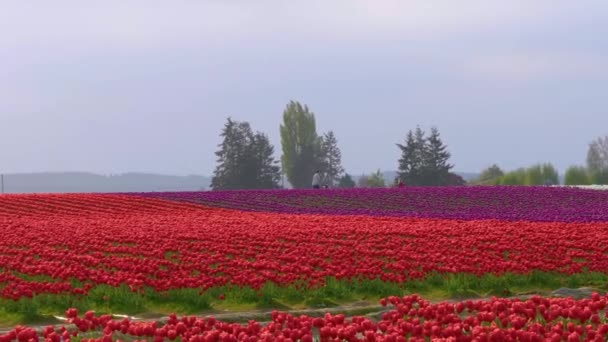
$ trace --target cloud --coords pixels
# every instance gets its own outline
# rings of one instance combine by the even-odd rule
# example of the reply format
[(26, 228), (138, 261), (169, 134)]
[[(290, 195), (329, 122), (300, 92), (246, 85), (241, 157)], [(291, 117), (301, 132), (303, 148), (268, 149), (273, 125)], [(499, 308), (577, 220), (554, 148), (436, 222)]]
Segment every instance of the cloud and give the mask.
[(538, 51), (527, 51), (514, 51), (499, 53), (492, 53), (474, 56), (470, 61), (467, 68), (475, 76), (494, 81), (522, 81), (571, 79), (576, 78), (587, 79), (608, 78), (608, 60), (605, 55), (598, 53), (588, 53), (577, 51), (550, 51), (546, 50)]
[(4, 2), (0, 18), (0, 47), (34, 46), (48, 48), (63, 44), (75, 47), (104, 47), (137, 48), (186, 44), (217, 43), (258, 39), (292, 39), (303, 38), (326, 39), (373, 39), (394, 38), (417, 39), (479, 31), (527, 21), (532, 22), (569, 10), (568, 2), (542, 0), (532, 1), (522, 0), (500, 1), (474, 0), (451, 1), (445, 0), (331, 0), (285, 1), (273, 0), (240, 1), (230, 0), (171, 1), (137, 0), (130, 1), (112, 0), (92, 3), (74, 0), (58, 0), (34, 4), (21, 1)]

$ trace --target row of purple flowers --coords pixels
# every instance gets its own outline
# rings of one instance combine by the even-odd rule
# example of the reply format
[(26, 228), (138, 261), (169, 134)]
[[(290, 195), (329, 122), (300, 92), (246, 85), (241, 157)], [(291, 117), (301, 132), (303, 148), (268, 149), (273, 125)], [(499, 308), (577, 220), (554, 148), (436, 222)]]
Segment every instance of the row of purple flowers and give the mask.
[(477, 186), (475, 187), (411, 187), (400, 189), (342, 189), (320, 190), (250, 190), (228, 191), (135, 193), (131, 195), (194, 203), (210, 206), (250, 211), (258, 211), (297, 214), (349, 215), (362, 215), (462, 219), (462, 220), (483, 219), (514, 220), (560, 222), (608, 222), (608, 191), (601, 191), (572, 188), (546, 187), (495, 187)]

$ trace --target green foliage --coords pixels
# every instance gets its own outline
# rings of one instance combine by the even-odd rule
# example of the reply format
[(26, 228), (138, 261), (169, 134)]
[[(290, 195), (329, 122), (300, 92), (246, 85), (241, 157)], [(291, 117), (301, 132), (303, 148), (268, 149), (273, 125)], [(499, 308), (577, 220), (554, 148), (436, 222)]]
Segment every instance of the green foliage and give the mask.
[(217, 165), (212, 179), (211, 186), (214, 190), (241, 189), (278, 188), (280, 179), (280, 169), (273, 156), (274, 148), (270, 143), (266, 135), (259, 132), (254, 133), (248, 122), (238, 122), (228, 118), (220, 137), (224, 138), (216, 153), (218, 165)]
[(450, 176), (450, 171), (453, 167), (448, 161), (451, 155), (447, 150), (447, 146), (443, 144), (437, 128), (433, 127), (428, 138), (425, 137), (425, 132), (418, 126), (415, 131), (409, 131), (406, 136), (405, 144), (396, 144), (401, 151), (401, 157), (399, 160), (399, 177), (406, 185), (448, 185), (453, 182), (460, 183), (452, 176)]
[(503, 170), (502, 170), (498, 165), (494, 164), (489, 167), (485, 169), (480, 173), (479, 177), (471, 182), (474, 185), (495, 185), (504, 174)]
[(582, 166), (570, 166), (565, 173), (564, 179), (565, 185), (587, 185), (591, 184), (591, 179), (587, 169)]
[(341, 188), (354, 188), (356, 184), (354, 180), (352, 178), (350, 174), (347, 173), (339, 179), (338, 187)]
[(368, 187), (377, 187), (375, 188), (382, 187), (386, 187), (385, 182), (382, 174), (379, 168), (376, 172), (371, 174), (368, 179)]
[(545, 164), (539, 164), (526, 168), (521, 168), (507, 173), (491, 182), (496, 185), (554, 185), (559, 183), (558, 173), (551, 163), (547, 163)]
[(380, 170), (378, 169), (377, 171), (369, 175), (364, 175), (359, 178), (358, 182), (358, 186), (364, 188), (379, 188), (386, 187), (384, 179), (382, 174)]
[(316, 123), (314, 113), (310, 112), (307, 106), (302, 106), (299, 102), (291, 101), (286, 107), (283, 113), (283, 122), (280, 127), (282, 151), (281, 162), (285, 173), (290, 184), (296, 188), (303, 188), (310, 187), (312, 176), (317, 169), (325, 173), (326, 167), (322, 143), (323, 139), (318, 136), (316, 130)]
[(541, 170), (542, 180), (544, 182), (538, 185), (558, 185), (559, 183), (559, 176), (557, 171), (554, 166), (550, 163), (546, 163), (542, 165), (541, 166)]
[(524, 184), (527, 185), (542, 185), (543, 183), (543, 176), (542, 167), (539, 165), (535, 165), (533, 166), (528, 168), (526, 171), (525, 179)]
[(608, 170), (598, 170), (596, 171), (592, 171), (590, 175), (590, 179), (592, 184), (598, 184), (603, 185), (608, 184)]
[(496, 181), (500, 185), (524, 185), (526, 181), (526, 169), (522, 168), (509, 172), (505, 174)]

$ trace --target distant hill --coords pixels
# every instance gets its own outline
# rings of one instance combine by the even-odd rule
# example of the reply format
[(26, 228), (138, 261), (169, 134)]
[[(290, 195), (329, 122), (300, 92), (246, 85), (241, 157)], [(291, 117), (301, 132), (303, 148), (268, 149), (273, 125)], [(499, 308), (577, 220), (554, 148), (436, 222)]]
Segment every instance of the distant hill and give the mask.
[[(130, 192), (182, 191), (197, 191), (209, 189), (211, 177), (195, 175), (185, 176), (178, 176), (143, 173), (130, 173), (111, 175), (103, 175), (81, 172), (57, 172), (53, 173), (30, 173), (4, 174), (5, 193), (84, 193), (88, 192), (99, 193)], [(391, 184), (396, 176), (396, 171), (385, 171), (383, 175), (386, 183)], [(478, 176), (478, 174), (456, 172), (467, 181)], [(352, 175), (356, 182), (361, 175)]]
[(5, 193), (72, 193), (95, 192), (143, 192), (166, 191), (193, 191), (207, 189), (210, 183), (210, 177), (193, 175), (189, 176), (177, 176), (142, 173), (127, 173), (108, 176), (81, 172), (61, 172), (58, 173), (4, 174), (4, 181)]

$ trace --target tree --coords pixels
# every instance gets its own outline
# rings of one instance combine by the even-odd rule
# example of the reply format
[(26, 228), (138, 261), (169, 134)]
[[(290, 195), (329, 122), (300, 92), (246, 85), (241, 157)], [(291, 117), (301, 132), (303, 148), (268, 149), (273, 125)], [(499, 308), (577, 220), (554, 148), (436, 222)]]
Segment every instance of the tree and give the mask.
[(438, 130), (435, 126), (431, 128), (431, 133), (426, 141), (427, 147), (424, 151), (424, 177), (423, 175), (424, 185), (448, 185), (450, 170), (454, 167), (448, 161), (451, 155), (447, 150), (447, 146), (443, 144)]
[(310, 186), (312, 176), (317, 169), (324, 172), (326, 167), (324, 163), (324, 158), (321, 144), (322, 140), (316, 133), (316, 125), (314, 113), (310, 112), (307, 106), (302, 106), (299, 102), (291, 101), (286, 107), (283, 113), (283, 122), (280, 127), (282, 150), (281, 160), (283, 169), (287, 176), (288, 180), (294, 188), (302, 188)]
[(495, 180), (493, 184), (500, 185), (550, 185), (559, 184), (559, 178), (556, 170), (551, 163), (547, 163), (543, 164), (536, 164), (527, 168), (520, 168), (506, 173), (501, 177)]
[(224, 138), (216, 153), (218, 165), (217, 165), (210, 185), (214, 190), (268, 188), (277, 188), (280, 177), (280, 169), (273, 156), (274, 148), (265, 135), (259, 132), (254, 133), (248, 122), (238, 122), (228, 118), (220, 136)]
[(477, 184), (485, 184), (483, 185), (493, 184), (498, 179), (504, 175), (504, 172), (500, 168), (498, 165), (494, 164), (482, 171), (478, 178), (472, 183)]
[(559, 180), (559, 175), (557, 171), (554, 166), (550, 163), (546, 163), (542, 165), (541, 166), (541, 172), (543, 181), (543, 185), (557, 185), (560, 183)]
[(401, 158), (399, 159), (398, 176), (406, 185), (422, 185), (425, 165), (424, 161), (426, 156), (424, 137), (424, 133), (418, 126), (415, 131), (409, 131), (406, 136), (405, 145), (397, 144), (398, 147), (401, 151)]
[(270, 144), (268, 137), (264, 133), (257, 132), (253, 137), (250, 149), (250, 163), (254, 165), (255, 183), (251, 188), (278, 188), (281, 178), (280, 167), (274, 157), (274, 146)]
[(587, 166), (590, 177), (593, 184), (608, 184), (608, 135), (603, 137), (599, 137), (590, 143), (587, 155)]
[(350, 174), (347, 173), (339, 179), (338, 187), (341, 188), (354, 188), (356, 184), (355, 183)]
[(333, 181), (342, 174), (344, 170), (341, 164), (341, 152), (337, 144), (337, 140), (333, 132), (334, 131), (330, 131), (325, 133), (322, 140), (322, 155), (325, 159), (325, 163), (328, 180), (328, 184), (331, 188), (333, 185)]
[(384, 178), (379, 168), (378, 170), (370, 175), (368, 179), (368, 186), (370, 187), (379, 188), (386, 187)]
[(582, 166), (571, 166), (567, 168), (565, 173), (564, 180), (565, 185), (587, 185), (591, 184), (590, 179), (588, 172), (586, 168)]
[(382, 174), (380, 170), (378, 169), (377, 171), (369, 175), (363, 175), (359, 178), (358, 182), (358, 186), (364, 188), (380, 188), (385, 187), (385, 182)]
[(501, 177), (498, 182), (499, 185), (524, 185), (526, 180), (526, 169), (522, 168), (519, 168), (519, 169), (505, 173), (504, 176)]
[(434, 127), (431, 129), (431, 133), (427, 139), (423, 130), (418, 126), (415, 131), (409, 131), (406, 136), (405, 144), (396, 144), (401, 151), (401, 158), (399, 159), (398, 176), (406, 185), (448, 185), (450, 182), (450, 169), (454, 166), (448, 163), (451, 154), (447, 150), (447, 146), (442, 143), (438, 129)]
[(595, 172), (604, 170), (608, 170), (608, 135), (603, 137), (599, 137), (592, 141), (589, 145), (587, 156), (587, 166), (590, 172)]
[(462, 176), (459, 175), (451, 172), (449, 172), (447, 179), (447, 184), (445, 185), (454, 186), (462, 186), (467, 184), (467, 183)]
[(541, 165), (535, 165), (531, 167), (530, 167), (525, 170), (525, 174), (524, 183), (526, 185), (540, 185), (544, 184), (544, 179)]

